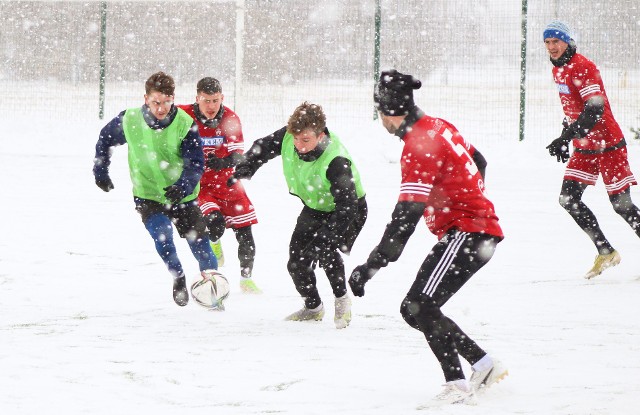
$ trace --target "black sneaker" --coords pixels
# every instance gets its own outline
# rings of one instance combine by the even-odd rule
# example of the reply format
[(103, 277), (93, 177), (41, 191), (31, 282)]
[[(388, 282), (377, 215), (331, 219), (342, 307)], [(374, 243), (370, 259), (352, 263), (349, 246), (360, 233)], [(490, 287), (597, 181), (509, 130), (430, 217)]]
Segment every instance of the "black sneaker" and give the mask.
[(184, 275), (174, 279), (173, 288), (173, 298), (176, 304), (182, 307), (187, 305), (189, 300), (189, 296), (188, 291), (186, 285), (186, 279)]

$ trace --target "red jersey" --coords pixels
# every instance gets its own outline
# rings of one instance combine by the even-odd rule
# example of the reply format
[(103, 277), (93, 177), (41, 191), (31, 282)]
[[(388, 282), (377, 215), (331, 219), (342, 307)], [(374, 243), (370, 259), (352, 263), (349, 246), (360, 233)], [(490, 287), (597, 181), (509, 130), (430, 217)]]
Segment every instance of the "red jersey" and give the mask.
[(403, 135), (404, 146), (401, 161), (401, 169), (402, 177), (399, 197), (398, 201), (406, 201), (426, 203), (424, 217), (429, 230), (440, 239), (450, 228), (456, 228), (463, 232), (484, 233), (502, 238), (503, 234), (492, 204), (484, 194), (484, 183), (472, 156), (476, 149), (464, 140), (455, 127), (446, 121), (424, 115)]
[[(209, 154), (213, 154), (220, 159), (228, 156), (233, 152), (243, 154), (244, 150), (244, 141), (240, 119), (232, 110), (225, 106), (223, 115), (218, 125), (214, 128), (208, 127), (199, 120), (194, 113), (193, 104), (177, 106), (187, 112), (197, 123), (200, 135), (203, 140), (203, 148), (206, 162)], [(215, 189), (215, 193), (221, 198), (226, 198), (222, 195), (241, 187), (240, 180), (231, 188), (227, 188), (227, 180), (233, 173), (233, 168), (229, 168), (216, 171), (206, 167), (200, 183), (202, 187), (207, 187), (211, 189)]]
[(624, 138), (622, 131), (613, 116), (600, 73), (594, 63), (581, 54), (576, 53), (563, 67), (553, 67), (553, 77), (558, 89), (562, 106), (569, 123), (575, 122), (582, 111), (587, 100), (593, 97), (601, 97), (604, 101), (604, 112), (601, 118), (586, 137), (573, 139), (574, 148), (586, 150), (600, 150), (614, 145)]

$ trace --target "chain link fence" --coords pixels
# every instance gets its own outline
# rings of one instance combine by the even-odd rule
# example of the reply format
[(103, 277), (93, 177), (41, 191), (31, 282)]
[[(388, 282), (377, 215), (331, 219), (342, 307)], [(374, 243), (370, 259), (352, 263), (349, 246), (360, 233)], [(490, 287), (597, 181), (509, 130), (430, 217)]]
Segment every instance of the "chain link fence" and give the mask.
[[(324, 105), (331, 122), (370, 123), (373, 117), (372, 98), (376, 57), (374, 47), (378, 28), (380, 37), (380, 67), (411, 73), (423, 81), (423, 87), (416, 92), (416, 101), (427, 113), (449, 119), (473, 142), (497, 142), (519, 138), (520, 91), (523, 3), (506, 0), (439, 0), (429, 1), (407, 0), (223, 0), (190, 2), (142, 1), (0, 1), (0, 60), (1, 114), (30, 116), (34, 110), (34, 98), (47, 102), (47, 111), (38, 111), (38, 117), (99, 117), (101, 36), (106, 35), (105, 61), (104, 115), (108, 120), (126, 107), (142, 105), (146, 77), (161, 69), (177, 79), (176, 102), (193, 102), (196, 82), (203, 76), (214, 76), (222, 81), (226, 103), (239, 113), (245, 125), (276, 129), (283, 125), (293, 108), (305, 99)], [(636, 0), (617, 0), (595, 3), (589, 0), (526, 1), (525, 139), (546, 142), (560, 132), (562, 114), (542, 37), (544, 26), (555, 17), (565, 21), (574, 29), (579, 50), (600, 67), (615, 116), (628, 136), (632, 136), (628, 128), (640, 126), (640, 70), (640, 7)], [(379, 28), (374, 24), (377, 10), (382, 18)], [(106, 27), (100, 23), (103, 11), (106, 17)]]

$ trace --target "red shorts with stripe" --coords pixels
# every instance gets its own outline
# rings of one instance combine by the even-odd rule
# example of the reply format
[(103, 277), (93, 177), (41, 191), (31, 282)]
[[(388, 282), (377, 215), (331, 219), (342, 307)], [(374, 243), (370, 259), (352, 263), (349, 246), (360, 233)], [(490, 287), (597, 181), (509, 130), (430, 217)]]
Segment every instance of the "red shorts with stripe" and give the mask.
[(586, 154), (575, 152), (571, 155), (565, 171), (564, 180), (572, 180), (589, 185), (595, 185), (599, 175), (602, 175), (606, 190), (609, 195), (621, 193), (632, 185), (638, 185), (630, 168), (627, 156), (627, 149), (626, 146), (615, 150), (598, 154)]
[(216, 190), (206, 186), (202, 186), (198, 198), (198, 202), (203, 215), (205, 216), (219, 210), (224, 216), (227, 228), (242, 228), (258, 223), (257, 217), (254, 208), (243, 187), (237, 183), (233, 188), (223, 194)]

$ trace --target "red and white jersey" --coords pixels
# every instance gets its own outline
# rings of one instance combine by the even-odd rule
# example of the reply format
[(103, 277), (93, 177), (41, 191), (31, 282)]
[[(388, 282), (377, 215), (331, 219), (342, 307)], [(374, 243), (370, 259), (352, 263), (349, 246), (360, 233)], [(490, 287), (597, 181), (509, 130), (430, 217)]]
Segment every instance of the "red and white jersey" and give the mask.
[(604, 112), (601, 119), (595, 125), (588, 135), (583, 138), (577, 138), (573, 140), (574, 148), (589, 150), (601, 150), (616, 144), (625, 137), (613, 116), (600, 73), (595, 64), (584, 56), (577, 53), (562, 67), (553, 67), (553, 77), (557, 86), (564, 113), (570, 123), (575, 122), (582, 111), (587, 100), (593, 97), (601, 97), (604, 102)]
[(455, 127), (446, 121), (424, 115), (403, 136), (404, 146), (401, 161), (401, 181), (399, 201), (406, 201), (426, 203), (424, 217), (429, 230), (440, 239), (450, 228), (456, 228), (463, 232), (484, 233), (502, 238), (503, 234), (498, 222), (493, 205), (484, 194), (484, 183), (472, 156), (476, 149), (464, 140)]
[[(216, 128), (211, 128), (203, 124), (194, 114), (193, 104), (177, 106), (188, 113), (197, 123), (200, 135), (203, 140), (203, 148), (206, 162), (209, 154), (213, 154), (220, 159), (228, 156), (233, 152), (244, 154), (244, 141), (240, 119), (232, 110), (225, 106), (223, 116)], [(233, 168), (224, 169), (216, 171), (206, 167), (200, 183), (202, 187), (212, 188), (219, 197), (224, 198), (223, 195), (229, 191), (233, 192), (236, 187), (242, 187), (239, 181), (231, 188), (227, 188), (227, 180), (233, 173)]]

